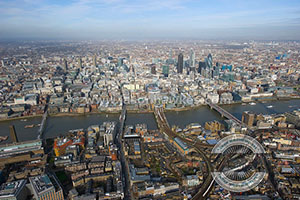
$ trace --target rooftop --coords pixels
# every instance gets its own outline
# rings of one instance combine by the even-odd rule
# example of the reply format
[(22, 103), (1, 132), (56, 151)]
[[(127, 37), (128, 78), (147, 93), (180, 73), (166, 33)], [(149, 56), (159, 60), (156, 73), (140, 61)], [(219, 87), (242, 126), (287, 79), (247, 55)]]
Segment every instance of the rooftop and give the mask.
[(10, 197), (15, 197), (19, 194), (22, 189), (26, 184), (26, 180), (22, 179), (22, 180), (15, 181), (13, 182), (5, 183), (0, 186), (0, 197), (4, 198), (5, 197), (9, 198)]
[(43, 175), (32, 177), (29, 178), (31, 185), (33, 189), (33, 191), (36, 195), (40, 195), (40, 194), (51, 190), (55, 190), (56, 191), (61, 189), (60, 185), (59, 184), (57, 179), (52, 175), (45, 174)]
[(187, 150), (188, 148), (187, 144), (178, 138), (177, 137), (174, 139), (175, 141), (182, 149)]
[(49, 175), (42, 175), (40, 176), (32, 177), (30, 178), (30, 182), (34, 191), (38, 194), (42, 193), (48, 190), (54, 189), (54, 187), (49, 177), (47, 176)]

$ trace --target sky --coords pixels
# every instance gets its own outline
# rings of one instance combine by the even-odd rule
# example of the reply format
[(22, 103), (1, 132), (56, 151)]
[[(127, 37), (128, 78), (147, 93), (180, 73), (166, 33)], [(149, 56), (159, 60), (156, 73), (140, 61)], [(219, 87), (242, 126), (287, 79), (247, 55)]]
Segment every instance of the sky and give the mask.
[(22, 39), (83, 39), (87, 40), (118, 39), (230, 39), (287, 40), (300, 40), (300, 0), (0, 0), (0, 39), (9, 39), (13, 40)]

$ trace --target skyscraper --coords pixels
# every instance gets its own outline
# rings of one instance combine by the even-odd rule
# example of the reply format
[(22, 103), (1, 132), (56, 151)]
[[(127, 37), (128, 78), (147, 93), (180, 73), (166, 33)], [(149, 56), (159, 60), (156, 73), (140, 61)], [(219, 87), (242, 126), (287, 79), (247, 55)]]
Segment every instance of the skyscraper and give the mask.
[(213, 64), (212, 55), (210, 54), (209, 53), (206, 61), (207, 61), (207, 66), (210, 70), (212, 68)]
[(169, 58), (170, 60), (174, 58), (173, 57), (172, 49), (170, 49), (169, 54)]
[(78, 60), (78, 67), (81, 68), (82, 68), (82, 61), (80, 57)]
[(168, 77), (169, 71), (169, 66), (167, 65), (163, 65), (162, 68), (163, 75), (166, 77)]
[(65, 73), (68, 69), (67, 61), (64, 57), (63, 62), (63, 69)]
[(213, 74), (214, 78), (215, 76), (219, 76), (220, 66), (219, 68), (219, 63), (217, 62), (215, 67), (214, 68)]
[(194, 49), (191, 49), (190, 56), (190, 67), (193, 71), (195, 67), (195, 54), (193, 50)]
[(183, 55), (181, 52), (178, 56), (177, 71), (177, 73), (183, 73)]
[(123, 60), (124, 62), (124, 58), (118, 58), (118, 67), (120, 67), (124, 64)]
[(95, 66), (96, 68), (97, 64), (97, 59), (95, 54), (93, 57), (93, 66)]
[(199, 72), (202, 76), (203, 74), (203, 73), (206, 68), (206, 63), (202, 61), (200, 61), (199, 63), (198, 70), (198, 74)]
[(15, 129), (14, 125), (11, 125), (10, 128), (10, 134), (11, 140), (13, 143), (17, 143), (18, 141), (17, 135)]
[(174, 64), (173, 56), (172, 49), (170, 49), (169, 56), (169, 57), (166, 61), (167, 64)]

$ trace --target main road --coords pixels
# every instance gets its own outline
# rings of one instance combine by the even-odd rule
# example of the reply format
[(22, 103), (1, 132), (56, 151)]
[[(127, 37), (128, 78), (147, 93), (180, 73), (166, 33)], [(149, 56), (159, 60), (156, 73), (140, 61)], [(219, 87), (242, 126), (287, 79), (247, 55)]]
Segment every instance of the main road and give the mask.
[(123, 105), (122, 111), (120, 116), (119, 119), (119, 125), (120, 125), (119, 129), (115, 138), (115, 143), (116, 143), (119, 150), (119, 158), (121, 162), (123, 176), (123, 180), (124, 198), (127, 199), (133, 199), (132, 193), (130, 189), (129, 170), (128, 163), (125, 157), (124, 148), (123, 138), (124, 136), (124, 129), (126, 117), (127, 112), (126, 111), (126, 105)]

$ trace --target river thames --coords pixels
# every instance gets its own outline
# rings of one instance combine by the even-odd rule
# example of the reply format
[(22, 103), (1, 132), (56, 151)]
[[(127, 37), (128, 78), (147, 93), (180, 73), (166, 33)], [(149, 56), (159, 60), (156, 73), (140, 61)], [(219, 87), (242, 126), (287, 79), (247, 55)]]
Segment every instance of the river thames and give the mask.
[[(65, 134), (72, 129), (86, 128), (91, 125), (101, 124), (105, 121), (118, 121), (119, 114), (89, 114), (91, 115), (55, 117), (50, 117), (47, 119), (47, 123), (44, 134), (45, 139)], [(271, 101), (263, 103), (256, 103), (256, 105), (250, 105), (248, 104), (244, 105), (238, 104), (221, 106), (225, 109), (238, 118), (241, 119), (243, 111), (252, 111), (258, 114), (260, 113), (265, 114), (271, 114), (289, 112), (300, 108), (300, 98), (295, 100), (277, 101)], [(216, 120), (220, 121), (224, 120), (218, 113), (212, 110), (207, 106), (202, 106), (193, 110), (174, 112), (176, 111), (165, 112), (170, 125), (177, 125), (182, 128), (187, 125), (195, 122), (204, 125), (204, 122)], [(25, 125), (41, 123), (41, 117), (34, 117), (32, 118), (28, 118), (27, 121), (15, 120), (0, 122), (0, 135), (2, 136), (9, 135), (9, 125), (15, 125), (17, 134), (20, 141), (36, 139), (38, 127), (30, 128), (24, 128)], [(136, 114), (128, 113), (126, 121), (126, 125), (141, 123), (145, 123), (148, 125), (148, 129), (157, 129), (157, 127), (153, 113), (141, 114)], [(10, 139), (9, 139), (2, 143), (10, 142)]]

